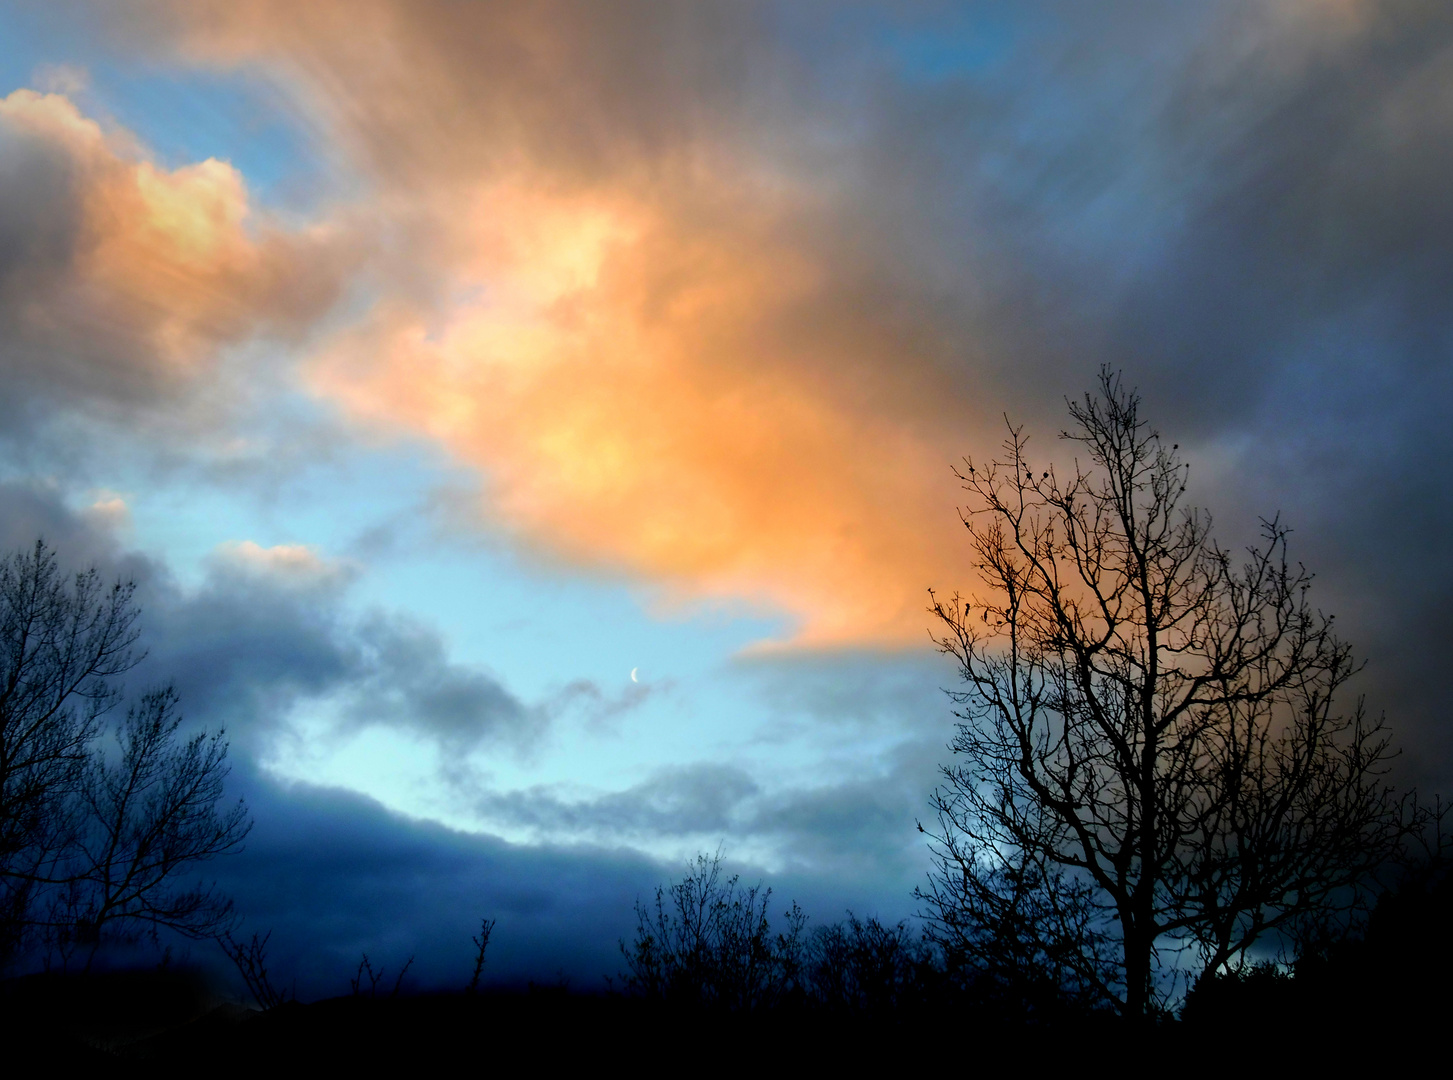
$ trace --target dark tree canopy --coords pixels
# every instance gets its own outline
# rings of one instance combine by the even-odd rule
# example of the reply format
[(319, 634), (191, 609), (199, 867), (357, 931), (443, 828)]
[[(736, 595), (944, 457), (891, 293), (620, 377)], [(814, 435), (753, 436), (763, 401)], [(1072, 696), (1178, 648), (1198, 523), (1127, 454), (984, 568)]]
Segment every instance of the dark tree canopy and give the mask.
[(228, 746), (221, 732), (181, 738), (176, 693), (168, 686), (144, 694), (114, 726), (106, 722), (121, 700), (114, 680), (137, 665), (138, 615), (131, 583), (104, 584), (94, 570), (67, 577), (44, 542), (30, 552), (0, 559), (0, 962), (26, 947), (39, 946), (65, 960), (79, 951), (89, 959), (105, 936), (131, 937), (165, 927), (193, 936), (210, 936), (228, 927), (231, 901), (200, 883), (183, 883), (180, 875), (196, 863), (238, 849), (251, 824), (243, 804), (221, 809)]
[(1359, 666), (1327, 617), (1309, 603), (1310, 574), (1287, 555), (1288, 529), (1276, 519), (1263, 521), (1263, 543), (1237, 556), (1215, 543), (1208, 515), (1184, 505), (1188, 466), (1140, 416), (1140, 399), (1104, 370), (1097, 393), (1069, 405), (1073, 428), (1061, 434), (1084, 454), (1067, 475), (1029, 456), (1027, 436), (1011, 425), (1001, 461), (966, 465), (959, 475), (973, 501), (963, 516), (984, 590), (932, 601), (941, 649), (957, 660), (965, 686), (957, 692), (956, 764), (943, 768), (931, 838), (937, 867), (921, 898), (939, 940), (1015, 985), (1044, 985), (1136, 1016), (1153, 1011), (1188, 954), (1203, 973), (1236, 968), (1255, 944), (1338, 918), (1411, 828), (1415, 814), (1385, 783), (1391, 747), (1384, 723), (1338, 697)]

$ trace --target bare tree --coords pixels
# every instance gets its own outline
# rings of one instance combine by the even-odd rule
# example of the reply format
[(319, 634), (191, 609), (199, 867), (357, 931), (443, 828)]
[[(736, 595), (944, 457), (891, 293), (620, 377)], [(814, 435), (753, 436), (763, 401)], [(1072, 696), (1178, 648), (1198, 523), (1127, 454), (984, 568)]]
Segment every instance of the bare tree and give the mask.
[(59, 909), (64, 918), (50, 920), (55, 927), (84, 929), (86, 937), (97, 943), (107, 925), (120, 924), (132, 935), (149, 928), (170, 928), (194, 937), (211, 937), (229, 928), (233, 903), (210, 886), (176, 881), (179, 869), (235, 850), (251, 826), (247, 811), (241, 801), (219, 812), (226, 772), (227, 745), (221, 732), (177, 741), (181, 721), (174, 689), (168, 686), (144, 695), (116, 733), (118, 760), (111, 762), (98, 753), (90, 761), (77, 798), (82, 820), (72, 842), (51, 873), (56, 882), (65, 884)]
[(937, 868), (921, 898), (939, 940), (1013, 980), (1016, 965), (1136, 1017), (1155, 1010), (1169, 970), (1189, 953), (1205, 973), (1238, 966), (1257, 941), (1347, 912), (1368, 874), (1385, 861), (1417, 816), (1384, 782), (1391, 749), (1384, 722), (1335, 701), (1358, 666), (1326, 617), (1307, 602), (1311, 575), (1287, 556), (1288, 529), (1276, 519), (1263, 522), (1263, 542), (1238, 561), (1211, 538), (1209, 516), (1183, 506), (1188, 467), (1139, 416), (1139, 397), (1105, 369), (1096, 395), (1069, 405), (1075, 427), (1061, 436), (1083, 448), (1089, 459), (1062, 478), (1052, 466), (1030, 464), (1023, 429), (1011, 427), (1002, 459), (958, 474), (975, 502), (964, 515), (984, 593), (931, 599), (942, 650), (957, 659), (966, 688), (952, 692), (960, 722), (951, 746), (962, 762), (944, 768), (931, 838)]
[(33, 907), (37, 887), (48, 876), (48, 864), (67, 848), (74, 830), (74, 800), (80, 788), (102, 717), (117, 701), (108, 680), (133, 667), (137, 659), (132, 649), (138, 635), (130, 585), (104, 586), (95, 571), (65, 581), (51, 552), (39, 541), (32, 553), (0, 560), (0, 929), (0, 959), (14, 952)]
[(136, 666), (137, 614), (130, 582), (105, 587), (94, 570), (66, 579), (53, 553), (40, 541), (31, 552), (0, 560), (0, 927), (0, 960), (37, 937), (66, 959), (81, 949), (91, 958), (104, 935), (128, 937), (166, 927), (199, 938), (226, 930), (232, 903), (210, 888), (180, 883), (181, 870), (239, 847), (251, 824), (243, 804), (219, 811), (227, 769), (223, 733), (180, 739), (176, 694), (169, 686), (143, 696), (115, 728), (116, 749), (109, 754), (102, 738), (105, 717), (121, 700), (113, 680)]

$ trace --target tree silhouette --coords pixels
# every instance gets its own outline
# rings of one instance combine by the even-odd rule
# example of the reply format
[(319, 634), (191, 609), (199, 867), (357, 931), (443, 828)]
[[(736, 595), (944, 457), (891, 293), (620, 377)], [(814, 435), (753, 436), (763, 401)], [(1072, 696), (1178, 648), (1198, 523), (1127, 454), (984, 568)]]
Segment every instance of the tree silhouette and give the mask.
[(232, 903), (213, 889), (179, 881), (183, 869), (239, 847), (251, 824), (243, 804), (218, 810), (225, 778), (227, 745), (221, 732), (181, 739), (176, 693), (168, 686), (143, 695), (114, 729), (115, 748), (105, 746), (105, 717), (121, 700), (111, 680), (136, 666), (137, 616), (131, 583), (104, 586), (95, 570), (65, 578), (52, 551), (39, 540), (31, 552), (0, 559), (0, 960), (7, 960), (27, 944), (41, 943), (67, 963), (79, 951), (90, 962), (105, 935), (128, 937), (165, 927), (199, 938), (226, 930)]
[(1288, 529), (1276, 519), (1263, 522), (1263, 543), (1237, 560), (1211, 538), (1209, 516), (1183, 506), (1188, 467), (1140, 417), (1140, 399), (1106, 368), (1097, 393), (1069, 405), (1074, 428), (1061, 434), (1088, 454), (1067, 476), (1030, 460), (1023, 429), (1011, 426), (1002, 459), (957, 473), (975, 502), (964, 515), (984, 593), (931, 600), (942, 650), (956, 659), (966, 687), (952, 692), (960, 722), (950, 747), (961, 761), (943, 769), (931, 839), (936, 868), (921, 898), (937, 939), (1011, 984), (1047, 983), (1133, 1016), (1147, 1015), (1164, 1003), (1167, 973), (1188, 957), (1205, 973), (1238, 967), (1256, 942), (1346, 914), (1363, 883), (1414, 825), (1415, 812), (1384, 784), (1391, 743), (1383, 722), (1335, 700), (1358, 666), (1326, 617), (1307, 602), (1311, 575), (1287, 556)]

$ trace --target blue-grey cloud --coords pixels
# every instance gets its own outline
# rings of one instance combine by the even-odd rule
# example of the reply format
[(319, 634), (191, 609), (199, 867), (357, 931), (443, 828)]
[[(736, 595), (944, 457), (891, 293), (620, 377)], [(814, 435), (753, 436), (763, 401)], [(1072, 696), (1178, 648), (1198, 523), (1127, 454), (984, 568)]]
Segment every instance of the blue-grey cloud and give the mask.
[(767, 787), (744, 766), (706, 763), (660, 769), (642, 781), (621, 791), (584, 795), (547, 785), (507, 792), (487, 792), (476, 797), (476, 810), (484, 822), (548, 840), (562, 837), (583, 838), (606, 846), (627, 845), (648, 849), (693, 843), (702, 848), (741, 843), (802, 875), (856, 881), (898, 882), (905, 896), (927, 864), (914, 821), (923, 814), (942, 759), (941, 740), (930, 738), (907, 741), (880, 755), (877, 768), (811, 786)]
[(123, 549), (107, 528), (67, 508), (57, 488), (0, 483), (0, 539), (9, 551), (25, 550), (42, 536), (67, 568), (97, 567), (105, 576), (137, 582), (136, 601), (142, 610), (146, 659), (131, 676), (135, 683), (175, 682), (187, 715), (200, 725), (225, 726), (238, 746), (258, 755), (288, 726), (297, 708), (325, 703), (339, 737), (372, 726), (393, 727), (434, 742), (455, 755), (486, 745), (512, 752), (530, 747), (549, 726), (549, 710), (525, 705), (486, 670), (452, 660), (442, 636), (413, 617), (377, 610), (355, 615), (347, 603), (350, 569), (318, 560), (304, 549), (285, 549), (284, 554), (305, 563), (290, 573), (284, 560), (282, 569), (254, 565), (279, 551), (255, 548), (252, 560), (224, 553), (213, 560), (202, 584), (191, 589), (181, 587), (162, 563)]

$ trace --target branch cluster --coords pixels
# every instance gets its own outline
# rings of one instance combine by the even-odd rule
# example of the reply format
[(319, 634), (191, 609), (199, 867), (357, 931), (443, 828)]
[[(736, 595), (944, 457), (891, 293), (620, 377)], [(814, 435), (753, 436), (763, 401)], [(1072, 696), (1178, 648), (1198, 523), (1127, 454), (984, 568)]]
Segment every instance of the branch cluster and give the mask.
[(169, 686), (146, 693), (109, 730), (104, 719), (121, 701), (113, 680), (136, 666), (137, 617), (132, 584), (104, 585), (94, 570), (66, 579), (43, 541), (30, 552), (0, 560), (0, 962), (37, 943), (66, 963), (79, 950), (90, 960), (105, 935), (129, 938), (166, 927), (194, 937), (214, 936), (230, 927), (231, 901), (200, 882), (182, 884), (178, 873), (194, 863), (237, 849), (251, 825), (242, 802), (220, 810), (228, 750), (222, 732), (181, 737), (176, 692)]

